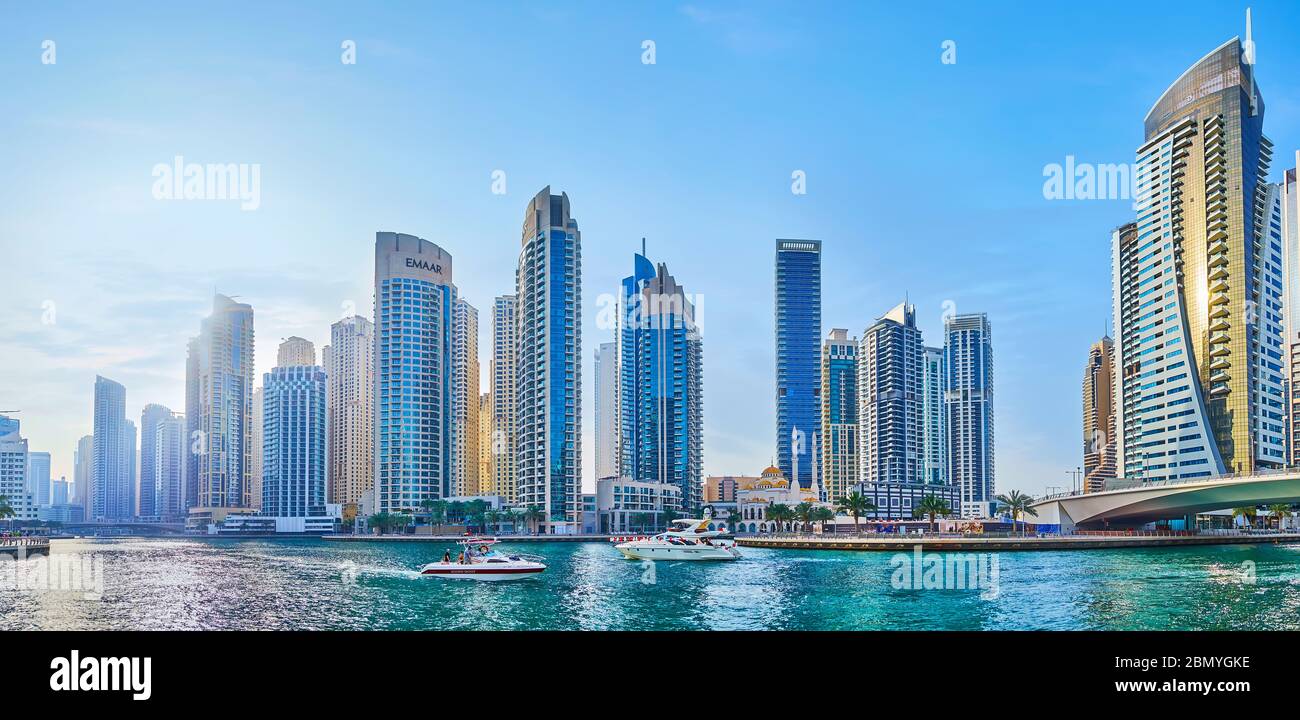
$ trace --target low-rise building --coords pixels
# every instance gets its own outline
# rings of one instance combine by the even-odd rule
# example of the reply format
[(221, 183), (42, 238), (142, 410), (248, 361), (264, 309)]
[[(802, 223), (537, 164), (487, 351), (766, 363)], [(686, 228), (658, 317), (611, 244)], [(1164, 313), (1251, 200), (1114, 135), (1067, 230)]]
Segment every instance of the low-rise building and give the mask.
[(779, 523), (768, 518), (768, 510), (775, 505), (784, 505), (792, 509), (803, 503), (809, 503), (820, 507), (833, 508), (831, 504), (820, 500), (821, 494), (815, 472), (812, 487), (806, 488), (790, 482), (778, 467), (769, 467), (757, 478), (737, 477), (736, 504), (740, 517), (733, 532), (754, 533), (775, 532), (789, 526), (789, 522)]
[(635, 481), (625, 477), (611, 477), (598, 480), (597, 485), (596, 501), (600, 533), (640, 532), (665, 529), (668, 516), (681, 517), (682, 499), (680, 486), (670, 483), (646, 482)]

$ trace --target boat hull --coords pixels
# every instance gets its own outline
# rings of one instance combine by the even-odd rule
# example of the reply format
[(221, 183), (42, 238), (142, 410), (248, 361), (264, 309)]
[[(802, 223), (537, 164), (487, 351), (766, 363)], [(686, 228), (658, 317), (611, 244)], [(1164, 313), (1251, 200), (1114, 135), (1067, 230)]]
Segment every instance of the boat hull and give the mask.
[(485, 567), (469, 566), (451, 563), (445, 564), (437, 563), (424, 566), (420, 575), (457, 580), (472, 580), (494, 582), (499, 582), (524, 579), (537, 576), (546, 569), (544, 565), (532, 564), (509, 567)]
[(628, 559), (678, 561), (726, 561), (739, 559), (740, 555), (734, 548), (692, 546), (686, 547), (634, 542), (617, 545), (614, 547)]

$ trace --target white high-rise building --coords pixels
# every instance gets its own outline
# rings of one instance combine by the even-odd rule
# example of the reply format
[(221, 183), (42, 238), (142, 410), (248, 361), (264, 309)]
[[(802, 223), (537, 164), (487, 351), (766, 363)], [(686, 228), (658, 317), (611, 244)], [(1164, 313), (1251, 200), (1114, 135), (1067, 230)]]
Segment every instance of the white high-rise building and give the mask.
[(494, 493), (503, 497), (510, 503), (517, 502), (517, 490), (515, 482), (515, 427), (516, 397), (515, 393), (517, 348), (516, 295), (495, 297), (492, 314), (493, 338), (491, 367), (492, 435), (491, 446)]
[(464, 300), (457, 297), (454, 307), (452, 338), (452, 429), (453, 437), (452, 494), (458, 496), (480, 495), (478, 421), (480, 385), (478, 351), (478, 310)]
[(418, 511), (425, 500), (438, 500), (451, 494), (452, 456), (452, 333), (455, 298), (452, 256), (432, 242), (405, 233), (377, 232), (375, 250), (375, 423), (375, 470), (374, 481), (375, 509), (379, 512)]
[(260, 510), (263, 496), (263, 483), (265, 435), (264, 407), (265, 399), (264, 386), (260, 386), (253, 391), (250, 421), (251, 427), (249, 438), (250, 442), (250, 450), (249, 454), (250, 462), (248, 473), (251, 503), (251, 507)]
[(597, 479), (619, 475), (618, 448), (617, 441), (618, 433), (616, 411), (618, 399), (618, 376), (617, 345), (613, 342), (600, 343), (595, 353), (595, 390), (596, 394), (595, 415), (595, 470)]
[(374, 488), (374, 324), (362, 316), (351, 316), (331, 325), (331, 342), (324, 351), (328, 388), (328, 468), (329, 502), (340, 504), (358, 504), (363, 494)]
[(137, 493), (137, 515), (141, 517), (160, 517), (159, 494), (166, 491), (166, 480), (160, 473), (156, 465), (156, 446), (159, 424), (170, 420), (175, 414), (168, 408), (158, 404), (147, 404), (141, 412), (140, 439), (139, 487)]
[(199, 335), (190, 341), (187, 365), (187, 405), (185, 414), (192, 453), (187, 471), (187, 492), (191, 513), (220, 521), (228, 508), (253, 508), (252, 475), (254, 368), (254, 316), (252, 307), (222, 295), (215, 295), (212, 315), (202, 321)]
[[(263, 379), (263, 456), (261, 513), (274, 518), (324, 516), (326, 501), (326, 379), (324, 370), (318, 365), (275, 366)], [(290, 362), (301, 361), (302, 355), (288, 357)]]
[(944, 352), (942, 348), (924, 347), (922, 357), (923, 369), (922, 432), (922, 451), (924, 455), (923, 480), (926, 484), (948, 485), (947, 458), (946, 404), (944, 400)]
[(48, 507), (51, 503), (51, 457), (49, 452), (30, 451), (28, 455), (28, 477), (27, 490), (37, 508)]
[(89, 503), (89, 494), (91, 485), (93, 448), (93, 436), (87, 435), (80, 438), (74, 456), (74, 481), (72, 487), (72, 504), (87, 507)]
[(1287, 457), (1289, 465), (1300, 465), (1300, 403), (1300, 188), (1297, 184), (1297, 170), (1300, 166), (1300, 150), (1295, 155), (1295, 166), (1284, 173), (1283, 181), (1276, 186), (1277, 202), (1281, 211), (1280, 237), (1283, 250), (1284, 268), (1283, 285), (1285, 289), (1283, 304), (1285, 323), (1284, 351), (1287, 357), (1288, 439), (1288, 450)]
[(186, 510), (184, 500), (186, 458), (189, 449), (186, 434), (186, 423), (183, 415), (173, 414), (157, 423), (154, 430), (153, 453), (153, 472), (155, 492), (155, 512), (164, 521), (183, 520)]
[(518, 354), (516, 368), (515, 459), (518, 500), (522, 505), (540, 507), (544, 515), (538, 526), (545, 534), (573, 534), (582, 528), (581, 437), (581, 241), (577, 223), (571, 216), (568, 195), (552, 195), (548, 186), (531, 199), (524, 217), (516, 281)]
[(15, 513), (13, 517), (18, 520), (33, 520), (37, 518), (37, 509), (28, 491), (28, 441), (20, 436), (20, 422), (16, 419), (0, 414), (0, 495), (6, 496), (8, 503)]

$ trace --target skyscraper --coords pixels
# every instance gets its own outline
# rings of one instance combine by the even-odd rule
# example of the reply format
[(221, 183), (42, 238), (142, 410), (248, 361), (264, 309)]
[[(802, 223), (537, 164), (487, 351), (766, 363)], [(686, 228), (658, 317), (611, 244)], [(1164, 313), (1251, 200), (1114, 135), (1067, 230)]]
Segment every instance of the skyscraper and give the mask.
[(1300, 166), (1300, 150), (1295, 155), (1296, 166), (1285, 172), (1282, 182), (1277, 185), (1278, 204), (1281, 211), (1281, 244), (1283, 249), (1284, 269), (1283, 287), (1287, 289), (1283, 301), (1285, 322), (1283, 350), (1287, 357), (1288, 372), (1286, 396), (1288, 400), (1288, 465), (1300, 465), (1300, 406), (1300, 188), (1297, 184), (1297, 170)]
[(821, 468), (828, 501), (832, 502), (848, 494), (858, 478), (858, 383), (857, 338), (849, 337), (847, 329), (832, 329), (822, 344), (821, 431)]
[(479, 475), (478, 418), (480, 382), (478, 352), (478, 334), (479, 318), (477, 309), (461, 298), (456, 298), (453, 315), (452, 382), (452, 430), (453, 436), (452, 495), (472, 496), (482, 493)]
[(356, 504), (374, 485), (374, 324), (360, 315), (336, 321), (331, 327), (331, 342), (324, 352), (328, 389), (328, 463), (329, 503)]
[(263, 495), (263, 482), (265, 423), (264, 415), (265, 399), (265, 387), (259, 386), (253, 390), (250, 420), (251, 427), (249, 436), (250, 442), (248, 481), (251, 507), (260, 509)]
[(813, 467), (814, 436), (819, 432), (821, 421), (820, 378), (821, 330), (821, 241), (778, 239), (776, 243), (775, 277), (776, 423), (777, 465), (785, 475), (806, 488), (813, 485)]
[(28, 451), (28, 460), (27, 491), (32, 499), (33, 504), (38, 508), (47, 507), (51, 504), (51, 457), (49, 452)]
[(186, 492), (192, 496), (191, 512), (200, 515), (207, 514), (215, 521), (224, 516), (224, 509), (253, 507), (251, 477), (254, 376), (254, 314), (251, 306), (219, 294), (214, 296), (212, 314), (201, 322), (199, 335), (190, 341), (187, 365), (187, 404), (185, 416), (188, 422), (192, 472), (187, 474), (187, 483), (194, 483)]
[(1281, 327), (1281, 249), (1270, 230), (1267, 175), (1273, 145), (1262, 133), (1264, 106), (1254, 79), (1254, 50), (1248, 28), (1246, 44), (1235, 37), (1209, 53), (1180, 76), (1155, 103), (1144, 120), (1145, 142), (1137, 149), (1137, 223), (1113, 234), (1115, 348), (1119, 389), (1117, 424), (1121, 476), (1144, 481), (1195, 477), (1281, 466), (1285, 459)]
[(642, 253), (634, 256), (634, 274), (624, 279), (618, 326), (618, 372), (617, 413), (621, 435), (618, 440), (621, 463), (618, 475), (637, 482), (672, 484), (680, 490), (681, 510), (693, 518), (702, 508), (702, 337), (696, 324), (694, 305), (662, 262), (655, 268)]
[(864, 331), (858, 355), (859, 437), (858, 448), (861, 460), (861, 479), (867, 482), (905, 484), (923, 482), (924, 457), (922, 444), (923, 352), (921, 334), (915, 323), (915, 306), (904, 303), (892, 309)]
[(486, 495), (498, 494), (495, 487), (494, 480), (492, 458), (492, 425), (493, 409), (491, 393), (481, 393), (479, 399), (478, 426), (477, 430), (479, 435), (478, 440), (480, 492)]
[(1098, 492), (1105, 489), (1106, 482), (1116, 477), (1115, 436), (1115, 406), (1113, 388), (1114, 370), (1113, 363), (1114, 349), (1110, 337), (1104, 337), (1091, 346), (1084, 372), (1082, 387), (1083, 409), (1083, 492)]
[(516, 295), (495, 297), (492, 314), (493, 336), (491, 367), (492, 437), (489, 450), (492, 455), (493, 491), (513, 504), (517, 501), (515, 454), (516, 373), (517, 345)]
[(189, 453), (185, 419), (183, 415), (174, 414), (157, 422), (154, 432), (153, 453), (153, 470), (155, 483), (155, 512), (164, 521), (183, 520), (186, 510), (184, 498), (186, 459)]
[(80, 438), (74, 456), (75, 463), (73, 489), (71, 502), (76, 505), (88, 507), (92, 473), (93, 443), (93, 436), (87, 435)]
[(378, 231), (375, 249), (375, 467), (374, 484), (376, 509), (381, 512), (417, 511), (424, 499), (436, 500), (451, 494), (452, 455), (452, 333), (455, 291), (452, 281), (452, 257), (436, 244), (412, 235)]
[[(263, 378), (263, 458), (261, 514), (274, 517), (307, 517), (324, 515), (326, 499), (326, 374), (320, 366), (296, 364), (276, 367)], [(280, 357), (298, 363), (304, 356), (281, 353)]]
[(166, 491), (166, 479), (161, 473), (157, 465), (157, 449), (158, 427), (161, 423), (171, 420), (173, 413), (169, 408), (158, 404), (148, 404), (142, 409), (140, 428), (140, 477), (137, 514), (141, 517), (157, 517), (161, 515), (159, 498), (161, 493)]
[(93, 453), (91, 471), (91, 506), (87, 516), (95, 520), (129, 520), (132, 516), (130, 485), (133, 448), (125, 414), (126, 390), (121, 384), (98, 375), (95, 380), (93, 418)]
[(947, 428), (949, 482), (960, 491), (962, 516), (968, 519), (991, 516), (995, 493), (994, 452), (993, 367), (990, 324), (984, 313), (953, 315), (945, 319), (945, 396)]
[(568, 195), (552, 195), (548, 185), (530, 201), (524, 217), (516, 282), (517, 312), (517, 339), (515, 437), (516, 483), (519, 503), (543, 508), (541, 531), (550, 534), (576, 533), (582, 526), (581, 488), (581, 245), (579, 227), (571, 216)]
[(619, 434), (616, 414), (618, 387), (617, 345), (613, 342), (600, 343), (595, 352), (595, 391), (596, 395), (595, 410), (595, 471), (597, 479), (609, 477), (617, 475), (619, 463), (617, 438)]
[(277, 355), (277, 366), (281, 367), (304, 366), (316, 366), (316, 355), (313, 343), (303, 338), (296, 336), (292, 336), (279, 343)]
[(923, 482), (933, 485), (948, 485), (947, 462), (947, 435), (946, 404), (944, 398), (944, 352), (942, 348), (924, 347), (922, 359), (923, 382), (922, 414)]
[(37, 517), (36, 508), (28, 491), (28, 441), (21, 436), (19, 420), (0, 414), (0, 495), (4, 495), (14, 512), (14, 519), (23, 520), (31, 520)]

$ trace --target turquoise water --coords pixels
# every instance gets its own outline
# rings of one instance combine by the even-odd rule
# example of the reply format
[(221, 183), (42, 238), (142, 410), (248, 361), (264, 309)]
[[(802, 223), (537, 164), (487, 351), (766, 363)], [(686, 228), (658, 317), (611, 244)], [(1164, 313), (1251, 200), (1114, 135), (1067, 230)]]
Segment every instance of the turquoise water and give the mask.
[[(418, 577), (416, 569), (452, 546), (433, 543), (338, 543), (319, 540), (213, 540), (181, 539), (56, 540), (52, 556), (102, 561), (103, 589), (98, 598), (67, 590), (37, 590), (15, 584), (16, 573), (0, 567), (0, 629), (738, 629), (853, 630), (896, 629), (1300, 629), (1300, 546), (1245, 545), (1173, 549), (998, 553), (997, 591), (893, 589), (890, 579), (896, 567), (887, 553), (742, 549), (745, 559), (727, 563), (659, 562), (652, 567), (624, 559), (604, 543), (503, 543), (503, 548), (544, 555), (550, 567), (541, 577), (516, 582), (484, 583)], [(1253, 562), (1255, 583), (1242, 582)]]

